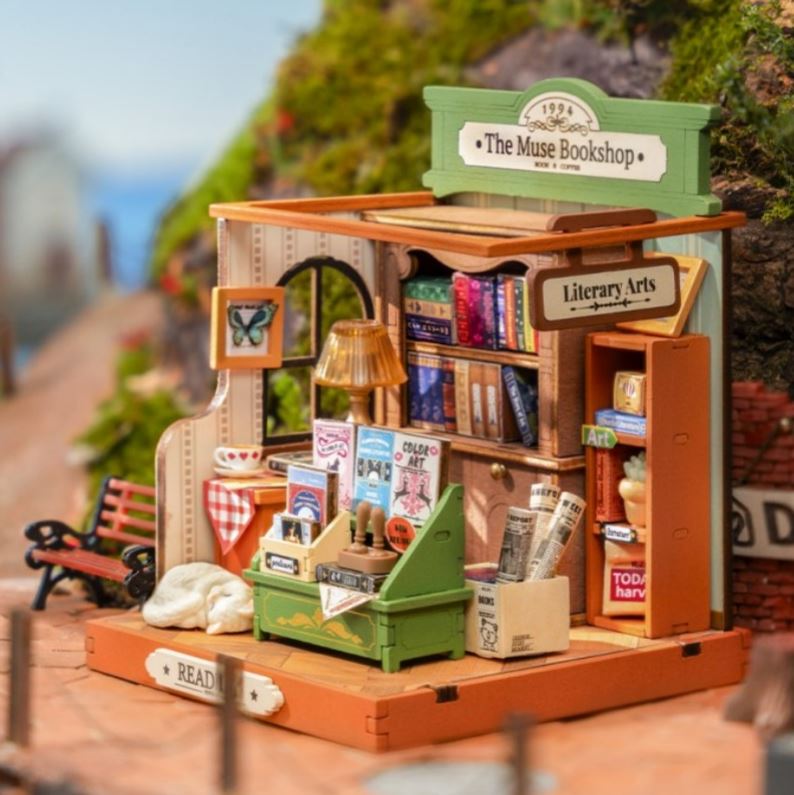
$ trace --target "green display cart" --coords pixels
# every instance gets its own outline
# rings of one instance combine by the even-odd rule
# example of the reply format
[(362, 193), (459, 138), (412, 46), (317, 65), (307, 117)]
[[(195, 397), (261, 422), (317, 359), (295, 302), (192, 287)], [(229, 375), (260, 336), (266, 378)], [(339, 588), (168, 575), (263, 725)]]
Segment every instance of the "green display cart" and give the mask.
[(464, 555), (463, 489), (461, 485), (449, 485), (436, 508), (384, 582), (376, 599), (328, 620), (323, 619), (318, 584), (260, 571), (258, 554), (244, 575), (254, 587), (254, 635), (259, 641), (269, 634), (380, 661), (384, 672), (397, 672), (404, 661), (435, 655), (445, 655), (455, 660), (464, 656), (464, 609), (473, 592), (464, 586), (463, 560)]

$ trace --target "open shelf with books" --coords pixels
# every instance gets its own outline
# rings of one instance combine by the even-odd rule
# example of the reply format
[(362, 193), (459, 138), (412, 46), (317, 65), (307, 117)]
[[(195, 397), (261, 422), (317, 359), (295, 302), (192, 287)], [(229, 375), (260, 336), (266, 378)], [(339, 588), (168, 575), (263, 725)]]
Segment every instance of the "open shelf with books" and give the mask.
[[(642, 373), (645, 378), (644, 420), (647, 424), (646, 437), (618, 432), (616, 445), (611, 448), (586, 447), (586, 509), (587, 621), (598, 627), (650, 638), (703, 630), (709, 626), (709, 546), (710, 500), (707, 485), (709, 474), (708, 371), (709, 339), (699, 335), (665, 338), (619, 332), (600, 332), (587, 335), (585, 379), (585, 421), (598, 425), (596, 418), (612, 407), (616, 372)], [(627, 486), (618, 494), (618, 483), (623, 477), (626, 460), (630, 471), (642, 460), (644, 464), (644, 521), (634, 516)]]

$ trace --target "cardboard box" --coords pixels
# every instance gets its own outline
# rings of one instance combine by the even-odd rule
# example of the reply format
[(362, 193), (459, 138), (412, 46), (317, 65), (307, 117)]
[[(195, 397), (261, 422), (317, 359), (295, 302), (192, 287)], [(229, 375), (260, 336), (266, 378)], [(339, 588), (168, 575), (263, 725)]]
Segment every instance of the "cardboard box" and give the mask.
[(511, 657), (535, 655), (567, 650), (569, 646), (570, 606), (569, 582), (567, 577), (558, 576), (553, 579), (512, 583), (489, 583), (468, 579), (466, 585), (474, 590), (473, 599), (467, 604), (465, 625), (466, 651), (484, 657), (505, 659)]

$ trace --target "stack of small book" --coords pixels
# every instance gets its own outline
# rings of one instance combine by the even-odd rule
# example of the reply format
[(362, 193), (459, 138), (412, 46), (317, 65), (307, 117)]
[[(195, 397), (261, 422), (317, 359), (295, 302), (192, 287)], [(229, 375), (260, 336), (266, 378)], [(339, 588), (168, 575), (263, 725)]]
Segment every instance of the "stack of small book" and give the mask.
[(407, 339), (478, 348), (538, 352), (537, 332), (531, 325), (529, 314), (528, 283), (524, 274), (473, 275), (456, 273), (451, 277), (417, 277), (404, 283), (403, 292)]
[(536, 372), (496, 363), (408, 352), (408, 406), (409, 422), (412, 426), (430, 430), (450, 432), (500, 441), (520, 440), (528, 448), (538, 444), (538, 393)]

